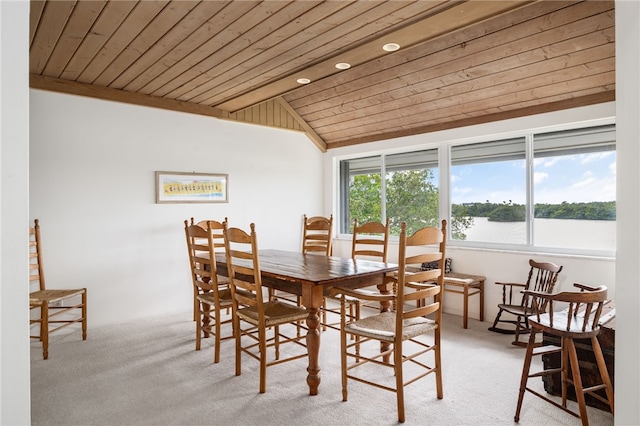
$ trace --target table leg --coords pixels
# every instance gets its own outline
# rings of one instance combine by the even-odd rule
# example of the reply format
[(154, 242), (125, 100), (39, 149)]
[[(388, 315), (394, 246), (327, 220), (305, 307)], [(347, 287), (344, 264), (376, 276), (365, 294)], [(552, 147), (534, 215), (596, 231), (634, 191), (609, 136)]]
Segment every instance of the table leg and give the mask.
[(319, 312), (323, 299), (322, 287), (305, 285), (302, 292), (302, 304), (306, 307), (308, 315), (306, 322), (308, 329), (306, 340), (309, 362), (307, 370), (308, 374), (307, 379), (310, 395), (317, 395), (319, 385), (321, 381), (320, 372), (320, 367), (318, 362), (320, 346), (320, 334), (319, 325), (320, 323)]
[(479, 290), (480, 291), (479, 298), (480, 307), (479, 308), (479, 319), (481, 322), (484, 321), (484, 281), (483, 279), (480, 283)]
[(464, 291), (463, 298), (464, 296), (463, 305), (463, 328), (467, 330), (468, 324), (468, 305), (469, 291), (469, 287), (466, 283), (464, 286)]

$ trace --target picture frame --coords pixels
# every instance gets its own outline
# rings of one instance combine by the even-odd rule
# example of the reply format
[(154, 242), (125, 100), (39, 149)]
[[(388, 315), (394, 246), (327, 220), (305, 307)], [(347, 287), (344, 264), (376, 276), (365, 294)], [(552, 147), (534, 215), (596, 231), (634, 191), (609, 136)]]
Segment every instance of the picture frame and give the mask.
[(228, 203), (228, 174), (204, 173), (200, 173), (155, 171), (156, 191), (156, 204), (169, 203)]

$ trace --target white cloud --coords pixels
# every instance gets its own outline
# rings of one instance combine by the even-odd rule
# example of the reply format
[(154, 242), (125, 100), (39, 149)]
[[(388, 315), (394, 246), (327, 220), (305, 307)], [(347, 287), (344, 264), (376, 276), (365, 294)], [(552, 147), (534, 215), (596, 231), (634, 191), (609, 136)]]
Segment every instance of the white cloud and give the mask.
[(608, 151), (606, 152), (600, 152), (588, 154), (581, 155), (581, 163), (584, 164), (603, 159), (613, 155), (613, 151)]
[(534, 175), (534, 184), (537, 184), (542, 182), (548, 178), (549, 176), (549, 174), (544, 172), (535, 172)]
[(468, 187), (453, 187), (452, 191), (453, 191), (454, 194), (460, 195), (464, 195), (472, 192), (473, 190), (472, 188)]

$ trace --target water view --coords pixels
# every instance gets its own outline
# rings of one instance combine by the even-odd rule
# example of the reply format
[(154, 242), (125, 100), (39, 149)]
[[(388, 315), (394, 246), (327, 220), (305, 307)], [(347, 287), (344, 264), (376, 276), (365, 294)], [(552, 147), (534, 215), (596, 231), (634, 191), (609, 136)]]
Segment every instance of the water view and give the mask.
[[(616, 221), (604, 220), (543, 219), (534, 219), (534, 240), (536, 246), (557, 247), (614, 251), (616, 243)], [(473, 226), (465, 231), (468, 241), (489, 242), (513, 244), (526, 244), (526, 222), (491, 222), (485, 217), (475, 217)]]

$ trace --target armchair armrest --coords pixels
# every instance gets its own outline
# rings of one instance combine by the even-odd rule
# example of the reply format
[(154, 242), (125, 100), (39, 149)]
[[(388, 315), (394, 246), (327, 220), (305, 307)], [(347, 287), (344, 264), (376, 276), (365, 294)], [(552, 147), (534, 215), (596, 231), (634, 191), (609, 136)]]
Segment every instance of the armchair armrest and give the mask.
[[(514, 288), (521, 288), (525, 289), (526, 285), (521, 283), (497, 282), (494, 284), (503, 286), (502, 297), (502, 303), (504, 304), (513, 305), (513, 296)], [(507, 287), (509, 287), (508, 298), (507, 297)]]

